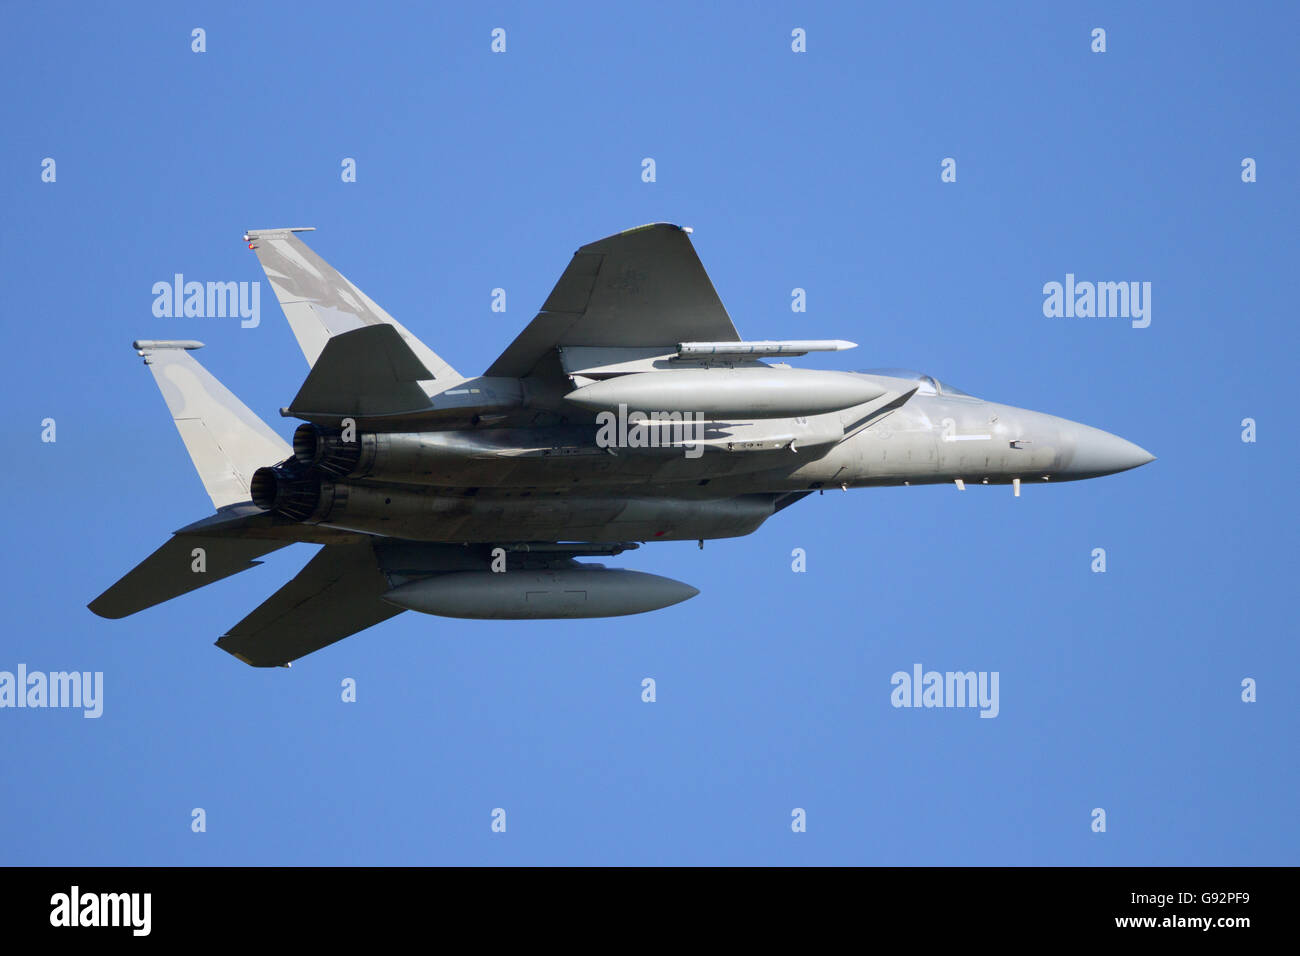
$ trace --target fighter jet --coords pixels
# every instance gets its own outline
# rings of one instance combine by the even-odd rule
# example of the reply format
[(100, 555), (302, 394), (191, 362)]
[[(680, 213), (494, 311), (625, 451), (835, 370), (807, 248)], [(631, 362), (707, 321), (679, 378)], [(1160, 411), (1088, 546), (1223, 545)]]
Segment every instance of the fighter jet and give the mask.
[(580, 247), (536, 316), (481, 376), (466, 378), (303, 243), (300, 228), (253, 230), (246, 234), (311, 369), (281, 416), (300, 420), (289, 445), (199, 364), (191, 353), (201, 342), (140, 340), (132, 344), (151, 371), (217, 513), (187, 525), (88, 606), (97, 615), (119, 619), (250, 568), (262, 556), (298, 541), (323, 546), (299, 574), (217, 640), (215, 645), (253, 666), (281, 666), (408, 610), (457, 618), (520, 619), (608, 617), (656, 610), (694, 597), (698, 589), (664, 577), (581, 560), (616, 555), (649, 542), (730, 538), (749, 534), (778, 512), (823, 489), (935, 484), (1043, 485), (1113, 474), (1154, 460), (1149, 452), (1111, 433), (1049, 415), (982, 400), (923, 373), (891, 368), (848, 372), (791, 367), (786, 359), (854, 347), (844, 340), (742, 341), (693, 248), (687, 228), (655, 222)]

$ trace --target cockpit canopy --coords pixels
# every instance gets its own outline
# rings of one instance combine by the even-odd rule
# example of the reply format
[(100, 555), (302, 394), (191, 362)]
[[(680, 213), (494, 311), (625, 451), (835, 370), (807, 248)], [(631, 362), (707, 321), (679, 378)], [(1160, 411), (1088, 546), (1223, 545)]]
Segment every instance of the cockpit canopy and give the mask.
[(870, 369), (857, 370), (863, 374), (870, 374), (915, 381), (919, 383), (918, 394), (953, 396), (971, 398), (975, 397), (955, 387), (942, 382), (924, 373), (914, 370), (895, 368), (874, 368)]

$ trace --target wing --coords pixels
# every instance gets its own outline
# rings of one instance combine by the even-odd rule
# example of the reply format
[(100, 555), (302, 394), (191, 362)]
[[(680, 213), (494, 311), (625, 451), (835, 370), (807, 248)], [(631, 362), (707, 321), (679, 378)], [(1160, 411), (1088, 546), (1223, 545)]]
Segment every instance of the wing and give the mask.
[(657, 223), (631, 229), (579, 248), (538, 314), (488, 370), (486, 376), (527, 377), (541, 359), (559, 346), (642, 348), (669, 346), (661, 351), (675, 351), (677, 342), (726, 342), (740, 339), (693, 247), (686, 231), (673, 224)]
[(214, 643), (253, 667), (281, 666), (403, 612), (401, 608), (380, 600), (390, 585), (379, 568), (371, 542), (326, 545), (299, 574)]

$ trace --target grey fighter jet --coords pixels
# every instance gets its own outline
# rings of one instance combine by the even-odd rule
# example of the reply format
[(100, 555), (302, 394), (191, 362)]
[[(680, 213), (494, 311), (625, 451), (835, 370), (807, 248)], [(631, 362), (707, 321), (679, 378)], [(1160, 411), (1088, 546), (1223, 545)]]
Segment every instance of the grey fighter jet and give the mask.
[(249, 231), (244, 237), (260, 261), (311, 369), (282, 416), (300, 420), (290, 446), (193, 359), (196, 342), (140, 340), (133, 344), (154, 376), (217, 513), (187, 526), (89, 605), (98, 616), (121, 618), (259, 564), (256, 558), (299, 541), (324, 546), (299, 574), (215, 642), (251, 666), (283, 665), (407, 610), (460, 618), (524, 619), (606, 617), (651, 611), (692, 598), (697, 589), (664, 577), (578, 560), (619, 554), (649, 541), (725, 539), (749, 534), (777, 512), (822, 489), (935, 483), (1040, 484), (1110, 475), (1154, 460), (1143, 448), (1096, 428), (976, 398), (925, 374), (894, 369), (841, 372), (790, 367), (784, 359), (853, 347), (845, 341), (745, 341), (740, 338), (683, 228), (660, 222), (620, 233), (579, 248), (536, 317), (480, 377), (463, 376), (309, 248), (292, 228)]

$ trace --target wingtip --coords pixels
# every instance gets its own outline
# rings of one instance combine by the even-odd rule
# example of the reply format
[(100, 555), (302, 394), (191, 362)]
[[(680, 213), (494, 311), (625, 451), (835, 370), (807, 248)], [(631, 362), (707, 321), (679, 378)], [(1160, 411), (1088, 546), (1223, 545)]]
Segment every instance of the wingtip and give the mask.
[(693, 232), (693, 227), (684, 227), (674, 223), (663, 221), (643, 224), (622, 231), (616, 235), (626, 235), (646, 230), (658, 228), (666, 228), (681, 231), (689, 234)]

